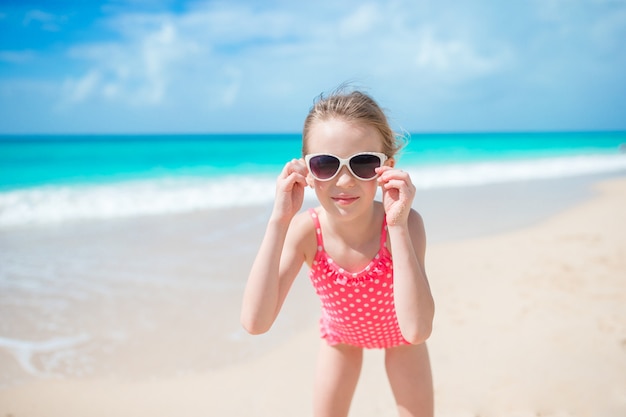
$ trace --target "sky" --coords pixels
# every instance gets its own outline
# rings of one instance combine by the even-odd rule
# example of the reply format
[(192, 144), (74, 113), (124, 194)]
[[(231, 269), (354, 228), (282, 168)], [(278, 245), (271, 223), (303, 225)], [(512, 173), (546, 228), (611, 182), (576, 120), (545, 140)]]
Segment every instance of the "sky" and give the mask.
[(300, 1), (282, 0), (179, 1), (157, 0), (57, 1), (0, 0), (0, 134), (132, 133), (298, 133), (314, 98), (346, 82), (371, 94), (386, 109), (394, 129), (419, 132), (548, 131), (563, 130), (626, 130), (626, 0), (457, 0), (375, 0), (371, 1), (335, 0)]

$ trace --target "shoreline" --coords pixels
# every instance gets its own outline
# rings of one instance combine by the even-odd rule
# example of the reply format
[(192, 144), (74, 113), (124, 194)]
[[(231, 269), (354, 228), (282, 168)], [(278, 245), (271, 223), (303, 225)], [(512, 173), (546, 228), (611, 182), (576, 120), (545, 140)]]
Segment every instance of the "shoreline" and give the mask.
[(506, 233), (532, 226), (592, 197), (597, 193), (594, 188), (594, 183), (623, 176), (626, 172), (618, 174), (601, 174), (563, 178), (521, 181), (475, 186), (435, 189), (418, 191), (413, 207), (417, 209), (424, 218), (429, 245)]
[[(24, 183), (20, 186), (9, 183), (0, 186), (0, 231), (39, 225), (48, 226), (78, 222), (102, 222), (155, 216), (184, 215), (195, 212), (209, 212), (245, 206), (256, 207), (271, 204), (274, 197), (275, 179), (283, 165), (280, 163), (272, 168), (268, 165), (256, 172), (244, 167), (240, 170), (227, 165), (224, 172), (206, 173), (189, 171), (187, 176), (174, 171), (170, 174), (156, 171), (151, 175), (107, 177), (77, 180)], [(626, 171), (626, 155), (613, 152), (596, 152), (581, 154), (565, 152), (561, 155), (545, 155), (541, 153), (513, 158), (471, 159), (445, 162), (445, 157), (437, 163), (414, 160), (400, 166), (410, 173), (417, 190), (429, 194), (433, 190), (435, 196), (447, 193), (451, 190), (476, 189), (520, 183), (544, 183), (588, 176), (617, 175)], [(313, 200), (315, 196), (311, 193), (307, 196)]]
[[(435, 382), (437, 416), (467, 415), (498, 416), (508, 415), (617, 416), (626, 413), (626, 380), (620, 370), (626, 370), (626, 264), (626, 177), (613, 175), (608, 178), (588, 177), (567, 184), (561, 180), (548, 184), (523, 184), (468, 190), (460, 207), (458, 191), (437, 197), (431, 193), (432, 206), (422, 212), (435, 230), (427, 251), (427, 268), (437, 306), (435, 330), (429, 342)], [(159, 230), (149, 231), (156, 219), (141, 220), (140, 237), (122, 223), (108, 235), (104, 227), (87, 232), (77, 227), (72, 244), (78, 247), (100, 235), (101, 241), (93, 253), (107, 249), (113, 258), (141, 241), (145, 245), (128, 259), (141, 259), (143, 251), (187, 253), (180, 263), (170, 264), (156, 258), (163, 280), (158, 284), (127, 275), (112, 286), (133, 286), (159, 292), (159, 297), (134, 299), (132, 304), (102, 304), (103, 309), (121, 307), (131, 322), (137, 302), (162, 302), (161, 309), (146, 311), (157, 325), (180, 339), (174, 342), (163, 333), (146, 331), (142, 344), (114, 358), (128, 364), (139, 359), (136, 371), (141, 373), (173, 351), (197, 361), (209, 346), (217, 347), (215, 359), (223, 365), (216, 367), (191, 361), (196, 372), (138, 377), (106, 376), (30, 379), (14, 387), (0, 388), (0, 414), (42, 416), (127, 415), (153, 417), (174, 415), (308, 415), (312, 382), (317, 343), (317, 302), (304, 273), (297, 281), (272, 332), (260, 337), (236, 333), (233, 337), (250, 344), (233, 360), (224, 360), (234, 343), (198, 329), (213, 324), (203, 316), (209, 311), (224, 311), (225, 330), (238, 325), (238, 299), (249, 257), (253, 255), (264, 226), (262, 213), (256, 212), (259, 220), (246, 217), (255, 212), (243, 210), (223, 212), (224, 217), (206, 221), (200, 213), (183, 217), (174, 216)], [(362, 378), (358, 386), (351, 416), (396, 415), (381, 363), (381, 351), (367, 352)], [(483, 210), (483, 228), (455, 230), (445, 238), (446, 217), (459, 210), (478, 225), (481, 206), (490, 195), (492, 206), (526, 208), (516, 219), (499, 222)], [(204, 285), (197, 286), (206, 275), (214, 274), (226, 288), (218, 308), (192, 312), (186, 305), (203, 306)], [(252, 228), (236, 227), (231, 236), (212, 233), (217, 224), (239, 220), (253, 224)], [(210, 248), (214, 259), (235, 251), (238, 255), (224, 263), (198, 268)], [(180, 283), (186, 291), (175, 291), (165, 278), (169, 273), (188, 277)], [(20, 243), (26, 247), (41, 235), (34, 234)], [(2, 364), (12, 358), (0, 347)], [(151, 348), (147, 358), (141, 358), (143, 348)], [(193, 239), (182, 237), (195, 230)], [(40, 252), (50, 254), (50, 245)], [(178, 297), (191, 297), (181, 303)]]

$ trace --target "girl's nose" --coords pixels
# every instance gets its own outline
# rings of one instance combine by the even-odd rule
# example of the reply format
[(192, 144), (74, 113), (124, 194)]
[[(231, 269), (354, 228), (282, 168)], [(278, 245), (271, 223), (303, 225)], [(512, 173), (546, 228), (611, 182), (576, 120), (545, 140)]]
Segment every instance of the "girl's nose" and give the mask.
[(342, 166), (340, 171), (337, 175), (336, 181), (336, 185), (340, 187), (344, 187), (352, 185), (356, 179), (349, 170), (346, 166)]

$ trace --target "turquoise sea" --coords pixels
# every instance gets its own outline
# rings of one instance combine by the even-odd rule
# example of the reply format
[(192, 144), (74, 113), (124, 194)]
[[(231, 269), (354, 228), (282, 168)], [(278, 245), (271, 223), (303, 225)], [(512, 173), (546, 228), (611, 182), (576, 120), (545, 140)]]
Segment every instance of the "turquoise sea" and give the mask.
[[(96, 219), (185, 212), (201, 209), (254, 205), (272, 201), (274, 190), (274, 179), (286, 161), (300, 156), (301, 138), (299, 134), (262, 134), (230, 135), (208, 134), (204, 135), (108, 135), (0, 136), (0, 227), (64, 222), (79, 219)], [(410, 172), (418, 189), (478, 185), (498, 182), (560, 177), (626, 170), (626, 132), (551, 132), (538, 133), (412, 134), (399, 159), (399, 166)]]

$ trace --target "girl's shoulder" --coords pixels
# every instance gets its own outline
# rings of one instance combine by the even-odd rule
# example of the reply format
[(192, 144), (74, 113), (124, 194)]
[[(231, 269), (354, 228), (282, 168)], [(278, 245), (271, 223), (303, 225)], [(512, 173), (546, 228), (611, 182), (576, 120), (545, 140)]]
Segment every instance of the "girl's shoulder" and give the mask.
[(297, 214), (292, 220), (289, 227), (289, 233), (293, 242), (299, 247), (304, 254), (307, 263), (311, 264), (317, 251), (317, 239), (315, 231), (316, 227), (309, 210), (307, 210)]
[(302, 211), (295, 215), (291, 221), (290, 228), (294, 228), (296, 230), (306, 232), (314, 230), (315, 226), (310, 210), (312, 210), (317, 214), (317, 209), (309, 209)]

